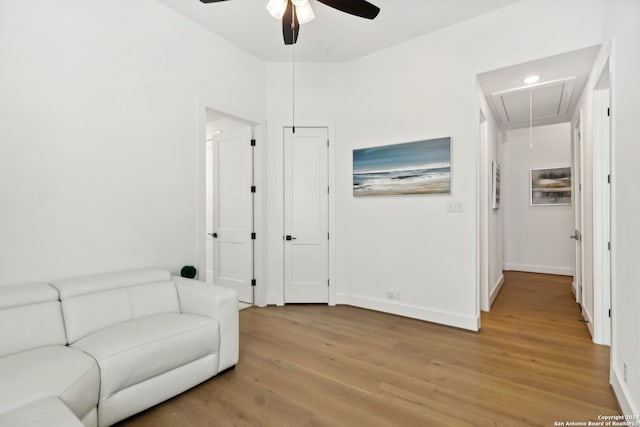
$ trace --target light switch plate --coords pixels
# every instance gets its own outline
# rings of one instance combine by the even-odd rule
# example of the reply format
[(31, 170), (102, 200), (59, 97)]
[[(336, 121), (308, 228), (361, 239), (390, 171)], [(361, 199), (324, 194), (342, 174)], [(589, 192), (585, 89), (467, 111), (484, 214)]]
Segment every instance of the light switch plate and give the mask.
[(464, 210), (464, 202), (462, 201), (448, 201), (447, 204), (447, 211), (450, 212), (463, 212)]

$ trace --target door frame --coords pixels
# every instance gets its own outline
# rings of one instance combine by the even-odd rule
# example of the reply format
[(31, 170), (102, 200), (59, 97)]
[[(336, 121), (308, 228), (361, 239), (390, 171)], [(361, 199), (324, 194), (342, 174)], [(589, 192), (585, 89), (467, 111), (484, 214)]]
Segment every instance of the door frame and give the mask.
[(479, 149), (479, 164), (478, 168), (479, 178), (477, 181), (478, 191), (479, 241), (479, 249), (478, 253), (479, 259), (480, 305), (480, 310), (486, 312), (490, 311), (491, 303), (489, 291), (489, 200), (492, 194), (491, 189), (492, 183), (490, 183), (488, 157), (488, 119), (486, 114), (481, 105), (479, 109), (479, 126), (478, 131)]
[[(580, 264), (575, 266), (574, 277), (574, 293), (577, 303), (584, 307), (584, 275), (585, 271), (584, 254), (584, 200), (583, 193), (584, 171), (584, 141), (583, 110), (579, 109), (577, 122), (572, 128), (572, 161), (574, 180), (574, 186), (573, 190), (574, 198), (573, 202), (574, 214), (574, 228), (579, 225), (580, 239), (580, 254), (576, 254), (575, 259)], [(578, 168), (577, 180), (575, 172), (576, 164)], [(578, 284), (576, 282), (576, 272), (579, 276)]]
[[(612, 329), (612, 320), (609, 316), (609, 309), (611, 309), (613, 284), (615, 244), (612, 238), (614, 226), (615, 192), (615, 178), (612, 166), (613, 146), (612, 122), (614, 113), (609, 118), (606, 114), (606, 108), (612, 108), (611, 97), (612, 78), (611, 67), (611, 59), (608, 54), (604, 59), (601, 66), (596, 72), (593, 86), (589, 88), (592, 96), (591, 115), (593, 155), (593, 253), (594, 312), (593, 327), (593, 340), (596, 344), (611, 345)], [(609, 174), (612, 178), (611, 183), (607, 182)]]
[(206, 138), (207, 110), (213, 110), (236, 120), (246, 122), (253, 127), (253, 135), (257, 142), (254, 152), (254, 184), (257, 188), (254, 200), (254, 229), (256, 236), (254, 243), (254, 276), (256, 280), (256, 285), (254, 289), (254, 305), (264, 307), (267, 303), (267, 286), (265, 278), (265, 225), (264, 218), (266, 193), (265, 180), (265, 127), (260, 118), (243, 116), (226, 110), (210, 97), (199, 95), (196, 99), (196, 129), (194, 141), (194, 145), (196, 168), (194, 188), (197, 192), (197, 203), (195, 236), (195, 259), (200, 281), (205, 279), (207, 249), (206, 226)]
[[(290, 123), (278, 122), (277, 124), (267, 125), (268, 140), (273, 142), (270, 146), (265, 160), (269, 165), (270, 171), (267, 177), (269, 188), (270, 200), (266, 202), (266, 211), (269, 215), (265, 256), (268, 260), (267, 280), (270, 284), (266, 298), (268, 304), (280, 306), (285, 305), (284, 294), (284, 253), (283, 249), (284, 223), (284, 129), (293, 127)], [(336, 271), (336, 246), (335, 242), (336, 230), (335, 210), (336, 200), (336, 149), (335, 126), (333, 121), (300, 121), (296, 124), (296, 128), (326, 128), (328, 132), (329, 143), (328, 154), (328, 177), (329, 187), (328, 214), (330, 239), (328, 247), (329, 277), (329, 306), (346, 303), (346, 294), (338, 282)]]

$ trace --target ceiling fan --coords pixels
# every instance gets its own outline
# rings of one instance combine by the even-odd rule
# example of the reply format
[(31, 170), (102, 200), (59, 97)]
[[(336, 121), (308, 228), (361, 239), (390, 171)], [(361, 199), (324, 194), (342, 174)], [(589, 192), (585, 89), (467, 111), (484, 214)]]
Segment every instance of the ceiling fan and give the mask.
[[(282, 20), (283, 36), (285, 45), (292, 45), (297, 42), (300, 25), (304, 24), (314, 19), (315, 16), (308, 0), (269, 0), (267, 7), (268, 12), (274, 17)], [(348, 14), (368, 19), (374, 19), (380, 12), (379, 8), (365, 0), (316, 0), (319, 2)], [(203, 3), (214, 3), (229, 0), (199, 0)]]

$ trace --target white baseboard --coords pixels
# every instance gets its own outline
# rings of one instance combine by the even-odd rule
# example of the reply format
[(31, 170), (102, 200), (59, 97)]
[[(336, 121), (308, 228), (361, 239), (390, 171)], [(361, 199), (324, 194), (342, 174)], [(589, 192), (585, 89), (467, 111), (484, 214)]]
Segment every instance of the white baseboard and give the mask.
[(572, 281), (572, 292), (575, 299), (577, 299), (577, 292), (576, 283), (575, 281), (576, 280)]
[(611, 376), (610, 381), (615, 394), (621, 409), (622, 409), (624, 415), (629, 416), (636, 416), (640, 414), (639, 409), (633, 402), (630, 398), (630, 394), (628, 389), (625, 383), (621, 379), (616, 366), (612, 366), (611, 372)]
[(338, 305), (342, 305), (347, 304), (347, 295), (344, 293), (337, 293), (336, 296), (336, 304)]
[(439, 311), (397, 302), (393, 302), (365, 297), (350, 295), (346, 295), (346, 300), (345, 304), (354, 306), (388, 313), (446, 325), (474, 331), (478, 331), (480, 324), (480, 318)]
[(517, 271), (537, 273), (558, 275), (573, 276), (574, 274), (574, 269), (571, 267), (543, 266), (537, 265), (532, 265), (509, 263), (503, 263), (503, 270), (510, 271)]
[(495, 286), (493, 291), (491, 292), (490, 297), (489, 306), (491, 307), (493, 304), (498, 295), (501, 290), (504, 283), (504, 276), (505, 275), (501, 274)]
[(267, 305), (276, 305), (281, 306), (282, 304), (282, 302), (278, 295), (277, 295), (274, 293), (268, 293), (267, 298)]

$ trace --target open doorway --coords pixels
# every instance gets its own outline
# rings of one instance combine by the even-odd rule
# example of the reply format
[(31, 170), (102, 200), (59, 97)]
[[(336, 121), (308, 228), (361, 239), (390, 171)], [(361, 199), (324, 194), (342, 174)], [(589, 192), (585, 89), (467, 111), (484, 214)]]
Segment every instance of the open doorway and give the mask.
[[(486, 120), (480, 122), (479, 132), (480, 152), (478, 156), (481, 188), (479, 206), (480, 233), (479, 246), (479, 299), (482, 310), (488, 311), (502, 284), (495, 279), (502, 276), (502, 269), (557, 275), (570, 276), (574, 284), (586, 282), (583, 275), (575, 237), (582, 224), (575, 221), (584, 208), (584, 203), (575, 204), (572, 195), (575, 191), (574, 174), (583, 172), (573, 162), (585, 162), (576, 158), (575, 146), (572, 142), (576, 135), (573, 120), (601, 46), (587, 48), (479, 74), (478, 79), (480, 109)], [(500, 201), (496, 200), (496, 181), (500, 182)], [(495, 224), (491, 223), (492, 214), (497, 220)]]

